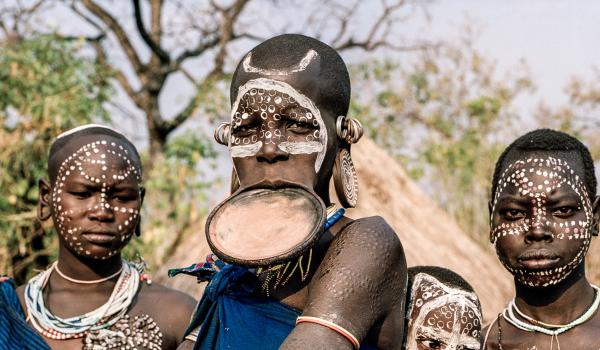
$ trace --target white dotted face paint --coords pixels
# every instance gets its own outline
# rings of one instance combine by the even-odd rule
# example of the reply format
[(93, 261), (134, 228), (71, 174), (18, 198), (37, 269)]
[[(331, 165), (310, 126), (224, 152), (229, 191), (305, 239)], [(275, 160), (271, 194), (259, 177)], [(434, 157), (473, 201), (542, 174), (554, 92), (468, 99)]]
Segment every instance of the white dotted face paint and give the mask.
[(249, 81), (239, 88), (237, 98), (232, 107), (232, 133), (229, 143), (230, 152), (232, 157), (255, 157), (263, 146), (272, 144), (288, 154), (316, 154), (315, 171), (318, 173), (324, 158), (327, 142), (327, 131), (319, 110), (311, 100), (286, 83), (264, 78), (260, 78)]
[(411, 290), (411, 299), (408, 306), (407, 315), (409, 315), (406, 349), (410, 350), (427, 349), (437, 349), (438, 343), (443, 349), (464, 350), (476, 350), (480, 348), (480, 337), (482, 318), (477, 296), (473, 293), (446, 285), (434, 277), (424, 273), (420, 273), (415, 276)]
[(314, 60), (318, 59), (319, 56), (317, 52), (311, 49), (306, 54), (298, 63), (292, 66), (281, 69), (269, 69), (259, 68), (252, 66), (251, 62), (252, 58), (252, 53), (248, 53), (244, 59), (242, 64), (243, 66), (243, 70), (247, 73), (257, 73), (262, 75), (275, 76), (277, 75), (282, 76), (287, 76), (287, 75), (304, 71)]
[[(66, 158), (59, 167), (55, 181), (52, 187), (51, 199), (55, 227), (70, 249), (80, 255), (96, 259), (105, 259), (118, 253), (131, 237), (137, 224), (141, 202), (140, 195), (140, 170), (127, 149), (118, 143), (107, 138), (88, 143)], [(101, 253), (96, 252), (99, 245), (107, 248)]]
[[(491, 231), (492, 241), (503, 264), (521, 283), (534, 287), (543, 287), (557, 284), (562, 281), (583, 262), (591, 241), (592, 206), (584, 183), (567, 162), (563, 159), (551, 157), (540, 157), (516, 161), (508, 166), (502, 175), (498, 183), (495, 196), (492, 202)], [(509, 257), (512, 253), (505, 251), (503, 247), (516, 237), (524, 238), (534, 231), (549, 237), (540, 248), (530, 248), (529, 257), (535, 257), (535, 249), (545, 249), (544, 253), (537, 253), (542, 258), (558, 248), (558, 245), (565, 241), (574, 253), (569, 261), (562, 262), (557, 266), (551, 268), (529, 269)], [(556, 256), (556, 260), (564, 258)]]

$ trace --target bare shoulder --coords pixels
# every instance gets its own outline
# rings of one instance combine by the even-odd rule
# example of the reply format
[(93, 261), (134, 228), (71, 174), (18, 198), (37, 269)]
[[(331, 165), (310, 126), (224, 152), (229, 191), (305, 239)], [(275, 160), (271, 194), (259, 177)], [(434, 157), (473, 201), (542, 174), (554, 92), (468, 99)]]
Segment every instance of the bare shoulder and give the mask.
[(197, 302), (192, 296), (183, 292), (155, 283), (149, 284), (151, 285), (144, 284), (140, 291), (139, 298), (140, 302), (144, 304), (148, 304), (156, 306), (161, 305), (167, 305), (170, 312), (176, 312), (189, 313), (193, 312)]
[(497, 341), (498, 335), (497, 318), (495, 320), (483, 328), (481, 333), (482, 335), (481, 344), (482, 344), (481, 348), (484, 350), (494, 350), (498, 349), (498, 343)]
[[(349, 247), (358, 246), (360, 250), (371, 259), (360, 259), (364, 264), (380, 267), (382, 263), (395, 265), (399, 262), (405, 262), (405, 258), (403, 248), (401, 242), (393, 228), (381, 216), (373, 216), (354, 220), (338, 233), (332, 243), (331, 248), (337, 248), (341, 246)], [(403, 267), (401, 263), (399, 267)]]
[[(406, 282), (406, 262), (401, 243), (394, 231), (382, 217), (368, 217), (353, 221), (337, 233), (331, 243), (323, 260), (309, 286), (309, 299), (303, 314), (320, 318), (337, 320), (336, 323), (347, 329), (359, 339), (370, 339), (370, 343), (380, 345), (384, 343), (397, 345), (378, 347), (385, 349), (395, 349), (401, 342), (404, 314), (404, 305)], [(374, 329), (378, 329), (377, 334), (372, 334)]]
[(25, 284), (17, 287), (15, 290), (16, 293), (20, 303), (23, 310), (26, 310), (26, 307), (24, 295), (26, 285)]
[(183, 339), (184, 333), (190, 321), (191, 317), (196, 305), (196, 300), (187, 294), (167, 287), (159, 284), (154, 283), (150, 285), (144, 284), (142, 287), (138, 296), (138, 300), (132, 310), (132, 314), (146, 314), (152, 317), (159, 327), (163, 335), (163, 344), (168, 348), (175, 348)]

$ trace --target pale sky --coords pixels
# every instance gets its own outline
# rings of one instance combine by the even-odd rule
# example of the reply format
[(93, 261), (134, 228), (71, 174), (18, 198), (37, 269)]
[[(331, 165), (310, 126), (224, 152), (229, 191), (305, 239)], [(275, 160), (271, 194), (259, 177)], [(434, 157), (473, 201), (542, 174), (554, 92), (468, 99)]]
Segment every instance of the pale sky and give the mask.
[(594, 64), (600, 67), (600, 46), (597, 41), (600, 37), (600, 1), (590, 0), (441, 0), (429, 5), (432, 19), (428, 25), (414, 24), (415, 28), (423, 28), (417, 33), (450, 39), (455, 34), (455, 30), (465, 19), (466, 14), (481, 24), (482, 32), (476, 46), (498, 61), (500, 68), (509, 68), (523, 58), (529, 63), (534, 80), (537, 84), (540, 97), (550, 102), (564, 100), (562, 89), (570, 77), (575, 74), (586, 77)]

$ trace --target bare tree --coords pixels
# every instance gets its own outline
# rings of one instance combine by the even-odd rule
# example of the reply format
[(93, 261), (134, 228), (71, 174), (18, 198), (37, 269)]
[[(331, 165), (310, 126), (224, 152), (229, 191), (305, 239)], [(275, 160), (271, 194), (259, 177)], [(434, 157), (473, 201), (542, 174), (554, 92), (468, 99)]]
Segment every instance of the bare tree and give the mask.
[[(87, 23), (95, 34), (85, 36), (86, 41), (94, 50), (98, 60), (112, 66), (118, 84), (133, 103), (143, 113), (147, 125), (150, 159), (155, 159), (163, 154), (168, 136), (192, 116), (202, 101), (201, 96), (226, 76), (226, 63), (231, 45), (241, 39), (262, 40), (260, 33), (253, 32), (254, 25), (243, 24), (245, 15), (247, 22), (252, 14), (261, 11), (249, 8), (253, 2), (263, 6), (294, 6), (293, 0), (237, 0), (221, 1), (215, 0), (196, 2), (153, 0), (131, 0), (134, 28), (126, 28), (127, 19), (131, 22), (132, 18), (126, 18), (115, 9), (116, 2), (93, 0), (59, 0), (59, 6), (68, 6), (69, 11)], [(400, 16), (406, 8), (424, 3), (425, 1), (390, 0), (370, 1), (353, 0), (348, 6), (349, 1), (324, 0), (319, 3), (303, 23), (304, 31), (318, 37), (323, 31), (336, 34), (324, 39), (340, 51), (356, 48), (369, 51), (384, 48), (397, 50), (418, 49), (421, 45), (404, 45), (396, 40), (390, 40), (394, 28), (404, 19)], [(196, 93), (175, 116), (166, 116), (161, 111), (159, 98), (168, 78), (177, 73), (183, 74), (193, 85)], [(366, 4), (378, 7), (380, 13), (370, 21), (370, 28), (358, 28), (352, 25), (360, 8)], [(210, 67), (200, 78), (186, 70), (186, 62), (199, 58), (210, 59)], [(195, 42), (182, 50), (177, 48), (167, 49), (164, 42), (176, 40), (182, 32), (194, 32)], [(178, 33), (176, 26), (163, 19), (167, 5), (184, 24)], [(127, 64), (116, 64), (111, 58), (117, 48), (125, 56)], [(267, 35), (278, 34), (288, 28), (287, 22), (282, 22), (280, 28), (266, 28)], [(25, 12), (32, 13), (44, 3), (52, 0), (39, 0)], [(67, 39), (74, 39), (82, 36), (77, 33), (62, 36)], [(261, 20), (259, 12), (254, 20)], [(58, 33), (62, 32), (59, 24)]]

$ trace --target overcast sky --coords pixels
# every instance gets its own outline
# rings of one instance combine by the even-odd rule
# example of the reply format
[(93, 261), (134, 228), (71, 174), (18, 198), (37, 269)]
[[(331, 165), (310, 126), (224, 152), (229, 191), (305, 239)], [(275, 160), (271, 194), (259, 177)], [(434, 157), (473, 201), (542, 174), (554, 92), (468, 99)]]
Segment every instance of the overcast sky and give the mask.
[(550, 102), (564, 99), (562, 89), (570, 77), (575, 74), (583, 76), (588, 75), (593, 65), (600, 66), (600, 1), (594, 0), (443, 0), (432, 3), (429, 7), (432, 19), (429, 24), (413, 23), (414, 28), (422, 28), (417, 33), (451, 39), (460, 23), (464, 22), (466, 14), (481, 24), (482, 32), (476, 46), (497, 60), (501, 68), (509, 68), (523, 58), (530, 64), (534, 81), (538, 84), (539, 96)]

